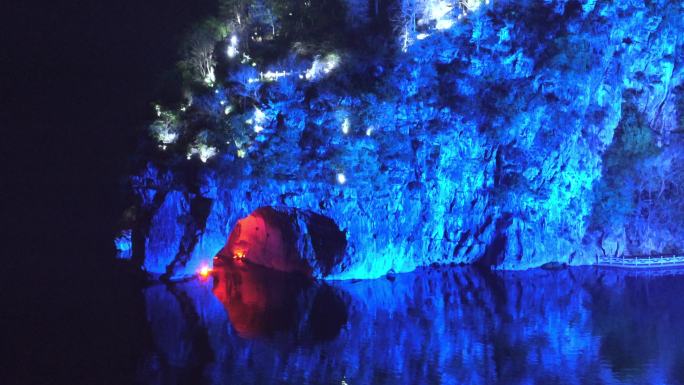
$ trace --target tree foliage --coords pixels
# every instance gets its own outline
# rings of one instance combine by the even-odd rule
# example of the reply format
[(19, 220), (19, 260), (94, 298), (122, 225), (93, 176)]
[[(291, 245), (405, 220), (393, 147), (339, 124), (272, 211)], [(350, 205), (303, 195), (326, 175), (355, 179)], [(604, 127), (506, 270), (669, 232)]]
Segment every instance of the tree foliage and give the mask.
[(216, 59), (214, 51), (216, 44), (227, 36), (229, 32), (227, 24), (220, 23), (217, 19), (210, 18), (190, 31), (181, 44), (181, 60), (179, 66), (186, 82), (191, 83), (203, 83), (209, 85), (213, 84), (216, 80), (215, 73)]

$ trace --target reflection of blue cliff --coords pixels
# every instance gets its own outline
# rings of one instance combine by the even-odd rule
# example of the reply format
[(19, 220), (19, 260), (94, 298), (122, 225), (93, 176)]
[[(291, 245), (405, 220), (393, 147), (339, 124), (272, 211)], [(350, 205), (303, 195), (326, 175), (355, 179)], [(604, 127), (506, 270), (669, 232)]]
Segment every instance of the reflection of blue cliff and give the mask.
[[(316, 81), (287, 78), (259, 86), (257, 101), (231, 113), (223, 103), (243, 97), (235, 79), (195, 96), (192, 107), (219, 121), (230, 112), (229, 126), (201, 138), (220, 137), (219, 154), (202, 163), (195, 159), (152, 163), (132, 181), (140, 202), (133, 228), (133, 257), (147, 272), (175, 277), (192, 274), (221, 250), (235, 224), (258, 208), (282, 206), (314, 212), (331, 219), (348, 238), (344, 258), (327, 276), (335, 278), (369, 278), (437, 263), (477, 263), (504, 269), (523, 269), (554, 261), (573, 265), (594, 263), (597, 254), (667, 252), (682, 250), (682, 190), (682, 141), (677, 137), (681, 98), (684, 10), (679, 2), (653, 1), (514, 2), (497, 1), (444, 31), (428, 31), (404, 51), (374, 56), (373, 52), (348, 50), (330, 76)], [(236, 137), (237, 123), (259, 123)]]
[[(442, 268), (397, 275), (390, 279), (336, 282), (332, 285), (302, 287), (294, 297), (283, 298), (285, 303), (297, 300), (296, 314), (289, 312), (269, 294), (257, 295), (241, 273), (216, 277), (214, 283), (195, 281), (165, 287), (155, 286), (146, 291), (149, 318), (156, 348), (141, 371), (145, 376), (163, 376), (166, 384), (192, 374), (193, 383), (340, 383), (344, 378), (348, 384), (410, 383), (415, 384), (497, 384), (551, 383), (574, 384), (601, 383), (680, 383), (684, 380), (678, 366), (684, 358), (684, 335), (679, 325), (684, 307), (679, 293), (683, 290), (681, 277), (631, 278), (618, 272), (596, 271), (592, 268), (575, 268), (558, 271), (485, 272), (470, 268)], [(334, 322), (332, 338), (312, 338), (311, 317), (317, 295), (323, 291), (335, 305), (326, 307), (332, 320), (340, 320), (339, 304), (346, 305), (346, 323)], [(245, 302), (257, 310), (247, 310), (253, 324), (231, 323), (244, 313)], [(288, 322), (274, 329), (272, 314), (283, 313)], [(233, 305), (225, 301), (225, 286), (235, 285), (230, 299), (239, 302)]]

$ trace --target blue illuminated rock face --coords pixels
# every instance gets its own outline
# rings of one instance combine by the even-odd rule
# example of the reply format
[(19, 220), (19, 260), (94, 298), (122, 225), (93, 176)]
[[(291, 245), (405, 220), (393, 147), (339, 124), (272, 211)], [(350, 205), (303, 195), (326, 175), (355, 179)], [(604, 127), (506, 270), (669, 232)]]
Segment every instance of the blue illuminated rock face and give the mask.
[[(317, 213), (334, 221), (347, 237), (346, 253), (338, 266), (322, 278), (370, 278), (436, 263), (478, 263), (500, 269), (525, 269), (553, 261), (575, 265), (594, 263), (599, 254), (667, 253), (684, 249), (684, 206), (679, 185), (684, 185), (681, 132), (684, 101), (682, 84), (684, 5), (666, 1), (506, 2), (496, 2), (464, 18), (448, 30), (428, 30), (403, 51), (375, 56), (373, 52), (347, 51), (329, 76), (316, 80), (289, 78), (254, 86), (258, 100), (225, 118), (224, 103), (245, 93), (233, 81), (194, 97), (193, 107), (218, 119), (230, 120), (230, 133), (220, 137), (219, 154), (202, 164), (195, 159), (173, 163), (153, 162), (133, 182), (140, 203), (132, 240), (145, 243), (137, 258), (148, 272), (174, 277), (192, 274), (223, 248), (235, 223), (260, 207), (285, 207)], [(237, 121), (254, 125), (238, 135)]]

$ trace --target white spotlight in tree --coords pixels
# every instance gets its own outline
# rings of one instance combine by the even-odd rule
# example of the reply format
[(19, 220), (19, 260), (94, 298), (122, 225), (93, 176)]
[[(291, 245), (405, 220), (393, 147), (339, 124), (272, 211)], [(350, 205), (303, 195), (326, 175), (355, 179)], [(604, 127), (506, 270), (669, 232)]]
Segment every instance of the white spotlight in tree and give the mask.
[(310, 68), (305, 71), (304, 75), (305, 79), (310, 80), (314, 80), (319, 78), (324, 75), (331, 73), (334, 69), (338, 67), (341, 61), (340, 56), (334, 53), (332, 53), (327, 55), (323, 58), (317, 57), (312, 64)]
[(404, 32), (402, 36), (402, 52), (406, 53), (408, 51), (408, 47), (410, 40), (410, 36), (409, 29), (407, 26), (405, 29), (404, 27)]
[(227, 56), (230, 58), (234, 58), (239, 52), (237, 48), (238, 48), (238, 40), (237, 36), (233, 35), (230, 39), (230, 44), (227, 49)]
[(227, 49), (227, 56), (230, 58), (234, 58), (238, 53), (237, 48), (233, 46), (229, 46)]
[(214, 146), (201, 145), (199, 149), (199, 155), (200, 159), (204, 164), (210, 158), (216, 155), (217, 154), (217, 150)]
[(254, 120), (256, 124), (258, 124), (262, 123), (266, 119), (266, 115), (263, 111), (258, 108), (255, 108), (254, 116)]
[[(474, 11), (478, 9), (482, 4), (484, 0), (460, 0), (460, 5), (464, 8), (470, 11)], [(486, 0), (486, 4), (489, 4), (488, 0), (487, 2)]]
[(337, 173), (336, 178), (338, 183), (341, 184), (345, 184), (346, 182), (346, 175), (345, 177), (344, 173)]
[(213, 86), (216, 80), (215, 74), (213, 66), (209, 67), (206, 74), (203, 79), (204, 83), (208, 86)]
[(342, 131), (345, 135), (349, 133), (350, 127), (350, 123), (348, 118), (344, 118), (343, 122), (342, 123)]
[(429, 4), (428, 9), (428, 14), (430, 19), (434, 20), (438, 20), (444, 18), (452, 10), (454, 6), (451, 2), (443, 0), (437, 0), (439, 1), (434, 1)]
[(176, 117), (170, 113), (159, 109), (160, 119), (157, 119), (150, 127), (152, 133), (163, 147), (167, 145), (175, 143), (179, 136), (180, 128), (176, 121)]
[(189, 148), (187, 154), (187, 159), (190, 159), (193, 155), (197, 155), (203, 163), (204, 162), (218, 154), (218, 149), (215, 147), (207, 144), (208, 131), (199, 133), (194, 142)]
[(339, 66), (340, 60), (340, 59), (339, 55), (333, 53), (326, 56), (325, 59), (324, 69), (323, 69), (326, 74), (331, 72), (334, 69)]
[(435, 28), (439, 30), (443, 30), (448, 29), (452, 27), (454, 23), (454, 21), (450, 19), (441, 19), (436, 22)]
[(158, 139), (161, 143), (165, 145), (174, 143), (178, 137), (177, 133), (169, 131), (162, 131), (158, 133)]

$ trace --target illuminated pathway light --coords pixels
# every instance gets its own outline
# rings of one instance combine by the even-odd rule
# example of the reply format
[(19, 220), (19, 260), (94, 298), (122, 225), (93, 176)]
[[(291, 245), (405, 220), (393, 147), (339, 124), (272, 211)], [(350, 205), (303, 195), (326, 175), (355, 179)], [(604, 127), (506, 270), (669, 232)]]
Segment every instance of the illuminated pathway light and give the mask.
[[(284, 71), (272, 71), (268, 70), (270, 71), (260, 73), (258, 78), (249, 78), (248, 81), (249, 84), (257, 82), (271, 82), (279, 80), (280, 78), (292, 75), (292, 72)], [(304, 76), (300, 75), (300, 79)]]
[(275, 81), (282, 77), (288, 76), (292, 74), (291, 72), (283, 71), (268, 71), (264, 73), (259, 74), (261, 75), (260, 76), (263, 80), (268, 81)]

